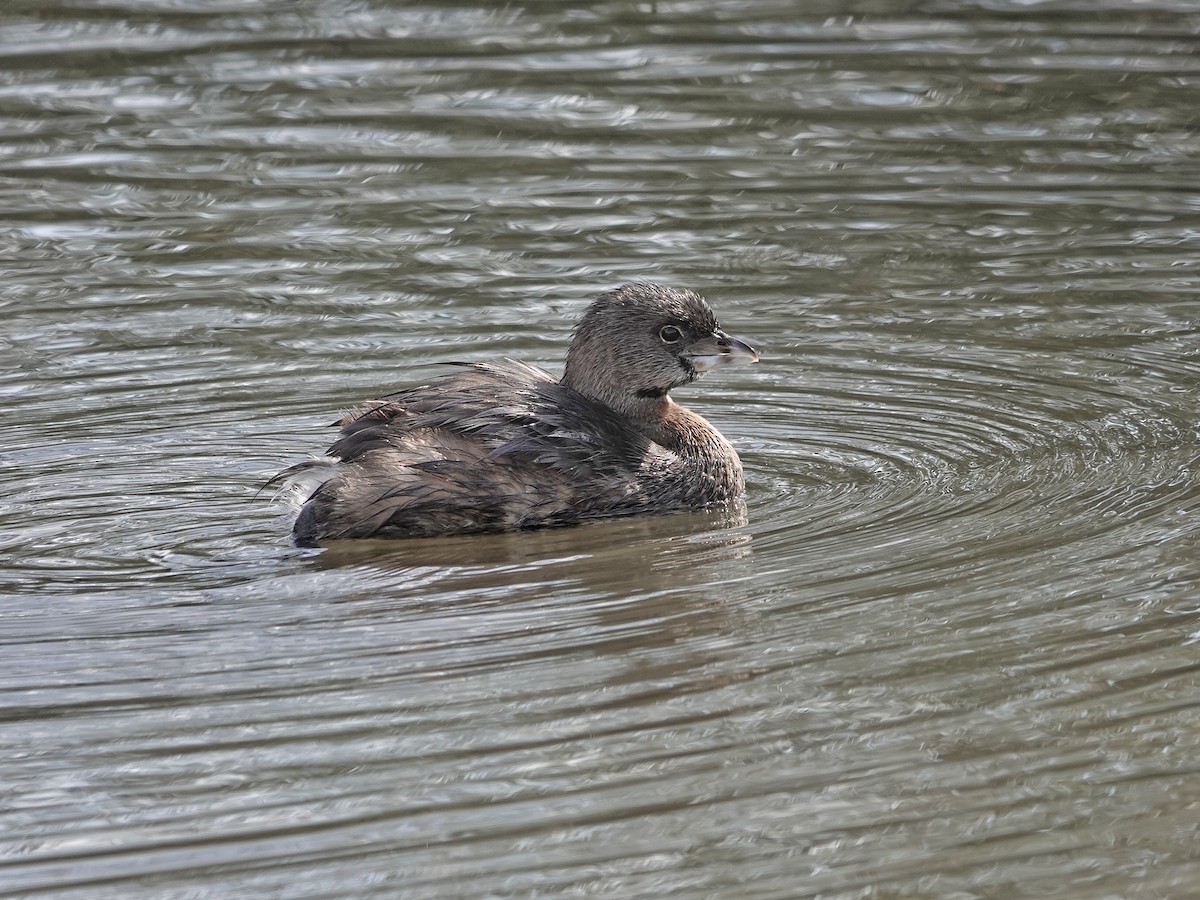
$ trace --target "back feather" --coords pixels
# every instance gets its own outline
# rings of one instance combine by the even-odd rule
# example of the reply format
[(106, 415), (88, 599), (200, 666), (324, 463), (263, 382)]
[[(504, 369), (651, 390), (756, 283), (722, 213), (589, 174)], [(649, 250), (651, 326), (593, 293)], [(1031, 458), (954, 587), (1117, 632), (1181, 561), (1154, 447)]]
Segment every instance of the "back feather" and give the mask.
[[(461, 364), (465, 370), (428, 385), (399, 391), (336, 421), (342, 432), (328, 452), (343, 464), (311, 494), (296, 522), (295, 537), (303, 545), (340, 537), (399, 536), (461, 531), (482, 531), (570, 523), (588, 517), (633, 514), (650, 510), (653, 500), (643, 492), (641, 476), (649, 470), (668, 472), (678, 460), (607, 408), (558, 383), (543, 370), (517, 361), (498, 364)], [(293, 467), (276, 478), (305, 474), (313, 463)]]

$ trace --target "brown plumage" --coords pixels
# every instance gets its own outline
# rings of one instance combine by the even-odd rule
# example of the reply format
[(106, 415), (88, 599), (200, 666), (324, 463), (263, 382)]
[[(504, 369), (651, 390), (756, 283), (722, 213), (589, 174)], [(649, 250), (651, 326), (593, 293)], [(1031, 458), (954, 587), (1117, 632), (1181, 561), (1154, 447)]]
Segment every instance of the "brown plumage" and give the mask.
[(525, 363), (465, 364), (463, 370), (429, 385), (400, 391), (340, 419), (341, 435), (328, 452), (330, 459), (293, 466), (275, 478), (288, 479), (318, 470), (327, 475), (303, 505), (294, 527), (295, 542), (304, 547), (339, 539), (495, 531), (570, 524), (587, 519), (698, 508), (737, 499), (745, 492), (742, 468), (735, 450), (706, 420), (674, 403), (667, 394), (715, 366), (758, 361), (750, 345), (722, 333), (707, 303), (695, 293), (636, 282), (601, 295), (585, 312), (570, 346), (562, 380)]

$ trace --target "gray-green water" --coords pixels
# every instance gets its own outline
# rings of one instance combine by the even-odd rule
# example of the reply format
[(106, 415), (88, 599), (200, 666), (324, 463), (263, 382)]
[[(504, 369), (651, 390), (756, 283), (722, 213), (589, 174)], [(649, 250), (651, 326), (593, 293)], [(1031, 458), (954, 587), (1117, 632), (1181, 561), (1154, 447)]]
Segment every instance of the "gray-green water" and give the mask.
[[(1190, 2), (530, 2), (9, 2), (0, 9), (0, 388), (4, 443), (0, 459), (0, 894), (36, 897), (1184, 897), (1200, 882), (1200, 494), (1197, 444), (1200, 349), (1200, 5)], [(636, 277), (693, 287), (709, 296), (728, 330), (760, 345), (765, 360), (679, 392), (736, 442), (749, 473), (748, 523), (688, 515), (531, 534), (378, 544), (314, 554), (289, 548), (287, 510), (257, 489), (277, 469), (325, 449), (338, 409), (434, 374), (438, 361), (515, 356), (556, 368), (575, 317), (595, 292)]]

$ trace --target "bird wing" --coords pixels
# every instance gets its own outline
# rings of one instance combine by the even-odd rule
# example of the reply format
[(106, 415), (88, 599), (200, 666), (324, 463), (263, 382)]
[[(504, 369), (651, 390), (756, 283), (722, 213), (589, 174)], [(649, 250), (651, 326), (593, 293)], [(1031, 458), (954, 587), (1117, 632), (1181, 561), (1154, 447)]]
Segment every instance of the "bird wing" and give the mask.
[[(340, 461), (308, 498), (293, 531), (299, 544), (341, 537), (391, 536), (503, 529), (568, 523), (586, 518), (637, 513), (651, 507), (639, 476), (649, 467), (669, 466), (674, 457), (607, 409), (559, 383), (541, 369), (509, 360), (499, 364), (467, 364), (456, 374), (424, 386), (396, 392), (339, 419), (341, 434), (328, 453)], [(280, 476), (301, 475), (304, 464)]]
[(509, 359), (501, 363), (461, 363), (462, 371), (431, 384), (396, 392), (340, 418), (341, 435), (328, 454), (349, 462), (375, 448), (402, 448), (416, 432), (434, 430), (475, 440), (491, 460), (502, 459), (569, 471), (580, 479), (634, 474), (653, 445), (647, 438), (607, 408), (562, 385), (540, 368)]

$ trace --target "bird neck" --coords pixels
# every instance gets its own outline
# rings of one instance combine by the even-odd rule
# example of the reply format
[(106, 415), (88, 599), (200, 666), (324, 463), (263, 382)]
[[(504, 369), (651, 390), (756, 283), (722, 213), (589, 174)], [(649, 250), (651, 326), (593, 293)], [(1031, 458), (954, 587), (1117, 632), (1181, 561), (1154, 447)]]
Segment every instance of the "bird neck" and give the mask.
[(727, 500), (741, 496), (746, 489), (740, 461), (734, 447), (703, 417), (675, 403), (668, 398), (664, 398), (654, 423), (639, 423), (645, 432), (659, 445), (673, 452), (683, 465), (686, 481), (695, 493), (697, 501), (703, 503)]
[(733, 446), (703, 417), (674, 402), (669, 396), (651, 397), (625, 394), (618, 396), (578, 389), (565, 378), (561, 382), (603, 404), (635, 428), (649, 440), (673, 454), (681, 466), (679, 473), (682, 484), (695, 493), (695, 501), (701, 504), (736, 498), (744, 492), (745, 486), (740, 460)]
[(710, 457), (714, 455), (722, 456), (733, 449), (714, 427), (701, 416), (674, 402), (667, 396), (656, 400), (646, 402), (647, 408), (641, 411), (650, 414), (636, 417), (637, 425), (658, 444), (682, 456)]

